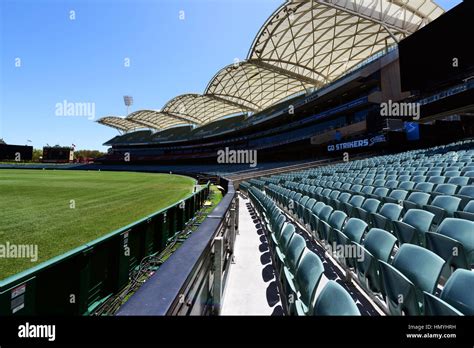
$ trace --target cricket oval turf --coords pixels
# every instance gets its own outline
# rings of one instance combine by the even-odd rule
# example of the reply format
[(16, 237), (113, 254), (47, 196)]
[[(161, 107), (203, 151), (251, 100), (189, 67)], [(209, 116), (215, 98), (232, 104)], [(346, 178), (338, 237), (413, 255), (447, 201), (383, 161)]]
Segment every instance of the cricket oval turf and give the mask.
[[(17, 273), (93, 240), (175, 203), (192, 193), (196, 181), (192, 178), (178, 175), (147, 173), (93, 171), (0, 169), (0, 279)], [(14, 257), (15, 247), (37, 246), (37, 260), (34, 259), (34, 249), (31, 249), (32, 258)]]

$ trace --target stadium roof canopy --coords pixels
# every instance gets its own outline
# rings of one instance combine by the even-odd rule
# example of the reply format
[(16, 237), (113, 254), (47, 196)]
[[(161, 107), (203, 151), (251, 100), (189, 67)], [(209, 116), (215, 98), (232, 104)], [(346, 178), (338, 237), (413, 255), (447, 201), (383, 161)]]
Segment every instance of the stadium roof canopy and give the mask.
[(256, 36), (245, 61), (229, 65), (218, 72), (210, 81), (203, 94), (186, 94), (173, 98), (162, 108), (162, 112), (153, 112), (148, 110), (138, 111), (125, 118), (129, 123), (108, 117), (97, 122), (126, 131), (147, 127), (159, 130), (183, 124), (202, 125), (232, 114), (247, 112), (258, 112), (287, 98), (312, 88), (319, 88), (332, 82), (377, 53), (382, 52), (443, 14), (444, 10), (431, 0), (288, 0), (269, 17)]

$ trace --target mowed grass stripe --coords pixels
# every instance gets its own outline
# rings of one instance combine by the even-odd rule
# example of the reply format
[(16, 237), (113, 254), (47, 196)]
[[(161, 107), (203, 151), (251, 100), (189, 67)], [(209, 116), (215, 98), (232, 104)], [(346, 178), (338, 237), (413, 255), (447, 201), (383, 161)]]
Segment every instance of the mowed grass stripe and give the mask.
[[(39, 253), (38, 262), (42, 262), (102, 236), (112, 231), (129, 224), (169, 205), (173, 204), (192, 193), (195, 179), (182, 176), (165, 174), (85, 171), (0, 170), (0, 244), (4, 244), (8, 241), (13, 244), (37, 244)], [(37, 265), (28, 259), (0, 259), (0, 279)], [(71, 208), (72, 202), (76, 207)]]

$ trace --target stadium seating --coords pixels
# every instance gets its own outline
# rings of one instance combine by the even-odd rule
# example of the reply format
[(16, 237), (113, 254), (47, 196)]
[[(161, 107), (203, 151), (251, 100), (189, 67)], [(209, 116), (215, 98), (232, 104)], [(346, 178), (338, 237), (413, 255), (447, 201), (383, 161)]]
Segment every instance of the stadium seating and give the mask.
[[(339, 254), (333, 250), (333, 262), (339, 263), (366, 292), (386, 303), (386, 312), (393, 315), (434, 315), (438, 314), (459, 315), (474, 312), (474, 304), (463, 297), (460, 284), (470, 284), (474, 262), (474, 186), (468, 173), (474, 172), (474, 151), (465, 149), (471, 142), (460, 143), (390, 155), (376, 157), (269, 176), (246, 185), (259, 189), (262, 197), (266, 197), (281, 209), (280, 213), (300, 223), (311, 237), (322, 246), (355, 247), (357, 251), (354, 255)], [(296, 237), (282, 250), (276, 239), (275, 244), (280, 255), (286, 291), (294, 294), (297, 300), (289, 306), (294, 314), (358, 314), (357, 306), (352, 306), (347, 293), (339, 294), (338, 286), (326, 281), (324, 289), (318, 285), (325, 268), (317, 266), (322, 273), (316, 272), (316, 279), (308, 280), (302, 273), (305, 257), (312, 257), (319, 266), (319, 257), (304, 247), (301, 238)], [(344, 308), (329, 305), (337, 299)], [(438, 295), (444, 282), (444, 290)], [(293, 236), (299, 235), (295, 230)]]

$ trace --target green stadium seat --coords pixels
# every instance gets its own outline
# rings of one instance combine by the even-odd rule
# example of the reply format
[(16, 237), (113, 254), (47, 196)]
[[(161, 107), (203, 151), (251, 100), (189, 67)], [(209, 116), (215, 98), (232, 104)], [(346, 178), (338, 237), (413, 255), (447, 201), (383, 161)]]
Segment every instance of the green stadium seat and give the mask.
[(470, 200), (472, 201), (469, 201), (462, 211), (458, 211), (454, 213), (454, 217), (457, 218), (473, 221), (474, 221), (474, 200)]
[(457, 192), (458, 188), (458, 186), (453, 184), (440, 184), (438, 185), (437, 185), (433, 192), (433, 193), (437, 194), (446, 195), (453, 195)]
[(420, 245), (425, 245), (425, 233), (430, 230), (433, 220), (434, 214), (424, 210), (416, 209), (410, 209), (403, 217), (402, 221), (393, 221), (394, 230), (395, 234), (400, 242), (401, 243), (408, 243)]
[(353, 210), (353, 216), (367, 221), (369, 218), (370, 214), (376, 213), (381, 203), (379, 200), (373, 198), (369, 198), (364, 201), (364, 202), (361, 207), (355, 207)]
[(430, 194), (423, 192), (412, 192), (407, 199), (402, 202), (403, 206), (405, 210), (416, 209), (421, 209), (424, 207), (423, 206), (427, 205), (431, 198)]
[(329, 243), (333, 242), (333, 234), (335, 229), (341, 229), (347, 219), (347, 215), (342, 211), (334, 210), (331, 215), (327, 221), (322, 220), (319, 227), (322, 234), (321, 238)]
[(350, 295), (341, 285), (331, 279), (322, 290), (316, 300), (312, 314), (318, 316), (359, 316), (360, 312), (356, 304)]
[(440, 175), (436, 176), (431, 176), (428, 180), (427, 182), (432, 183), (436, 185), (440, 184), (444, 184), (446, 182), (446, 178), (443, 176), (439, 176)]
[(403, 209), (400, 205), (392, 203), (385, 203), (381, 208), (378, 213), (374, 213), (370, 215), (371, 217), (371, 226), (389, 231), (393, 231), (393, 221), (398, 221)]
[(279, 239), (275, 249), (276, 254), (278, 258), (277, 261), (277, 270), (281, 270), (283, 264), (285, 263), (286, 251), (291, 239), (295, 233), (295, 228), (293, 224), (292, 224), (287, 223), (283, 228)]
[(335, 202), (335, 207), (333, 207), (337, 210), (343, 210), (343, 207), (344, 203), (348, 203), (350, 199), (352, 196), (351, 194), (347, 192), (344, 192), (340, 194), (338, 198)]
[(396, 204), (404, 200), (408, 195), (408, 191), (405, 190), (395, 189), (386, 197), (382, 200), (387, 203), (392, 203)]
[(323, 238), (323, 232), (321, 231), (323, 227), (322, 228), (323, 223), (321, 222), (327, 222), (332, 213), (334, 209), (330, 206), (329, 205), (325, 205), (317, 216), (315, 216), (316, 226), (316, 237), (319, 239)]
[(342, 205), (343, 209), (342, 209), (347, 215), (351, 215), (352, 211), (354, 207), (361, 207), (365, 199), (365, 197), (361, 195), (355, 195), (351, 197), (351, 198), (347, 203), (343, 203)]
[(470, 265), (474, 265), (474, 222), (468, 220), (452, 218), (446, 218), (440, 225), (435, 233), (426, 233), (426, 246), (445, 260), (448, 267), (452, 269), (461, 268), (470, 269)]
[(430, 205), (426, 205), (422, 208), (434, 214), (433, 224), (438, 225), (442, 222), (441, 221), (447, 217), (453, 217), (454, 213), (458, 210), (462, 199), (455, 197), (446, 195), (442, 195), (434, 198)]
[(434, 188), (434, 184), (432, 183), (425, 182), (421, 182), (417, 184), (416, 184), (414, 188), (415, 191), (425, 192), (426, 193), (430, 193), (432, 192)]
[(434, 253), (428, 250), (418, 246), (410, 244), (403, 244), (395, 255), (392, 265), (380, 260), (381, 272), (386, 295), (386, 299), (390, 313), (394, 315), (423, 315), (423, 291), (433, 294), (436, 289), (440, 275), (444, 265), (444, 260)]
[(390, 233), (384, 230), (372, 227), (366, 235), (362, 245), (355, 243), (355, 245), (362, 249), (363, 255), (364, 255), (361, 260), (356, 260), (356, 269), (358, 277), (366, 290), (373, 292), (379, 292), (384, 293), (383, 289), (383, 285), (380, 272), (379, 260), (383, 261), (388, 263), (397, 241), (396, 237)]
[(453, 273), (446, 283), (441, 294), (441, 299), (443, 300), (458, 310), (465, 315), (474, 316), (474, 298), (473, 294), (474, 284), (474, 272), (462, 269), (458, 269)]
[(306, 315), (307, 313), (312, 311), (312, 305), (316, 289), (324, 272), (324, 267), (322, 262), (318, 256), (307, 248), (304, 252), (298, 265), (295, 277), (295, 282), (297, 293), (294, 299), (295, 310), (298, 315)]
[(296, 289), (294, 283), (294, 278), (297, 268), (298, 263), (306, 247), (306, 243), (303, 237), (295, 233), (288, 246), (285, 257), (285, 264), (283, 268), (283, 272), (282, 277), (284, 281), (286, 293), (296, 293)]
[[(334, 229), (334, 238), (337, 244), (342, 245), (350, 245), (354, 242), (356, 243), (360, 243), (365, 232), (366, 232), (368, 225), (365, 221), (357, 218), (350, 218), (344, 226), (342, 230)], [(352, 258), (347, 255), (342, 255), (338, 259), (344, 264), (350, 267), (355, 267), (355, 262)]]

